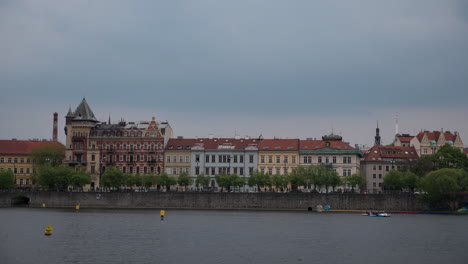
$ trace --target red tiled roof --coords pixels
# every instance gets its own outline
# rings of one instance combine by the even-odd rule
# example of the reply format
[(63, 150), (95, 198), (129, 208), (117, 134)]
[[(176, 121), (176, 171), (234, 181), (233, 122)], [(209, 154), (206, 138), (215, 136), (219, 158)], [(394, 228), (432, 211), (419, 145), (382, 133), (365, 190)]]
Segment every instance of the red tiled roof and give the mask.
[(374, 146), (365, 153), (364, 154), (364, 161), (375, 161), (381, 159), (387, 158), (402, 159), (409, 159), (416, 160), (419, 158), (416, 151), (414, 147), (392, 146)]
[(185, 138), (170, 138), (168, 142), (165, 149), (168, 150), (189, 150), (194, 146), (197, 139)]
[[(431, 132), (427, 131), (422, 131), (424, 132), (420, 132), (416, 137), (418, 138), (419, 142), (421, 142), (424, 136), (424, 134), (427, 134), (428, 140), (433, 140), (438, 141), (441, 132), (439, 131), (435, 131)], [(449, 131), (445, 131), (447, 132), (443, 132), (444, 134), (445, 139), (448, 141), (455, 141), (456, 137), (454, 134)]]
[(260, 141), (259, 151), (297, 151), (299, 147), (299, 139), (264, 139)]
[(245, 150), (245, 148), (251, 145), (257, 147), (259, 142), (259, 139), (246, 139), (242, 138), (238, 139), (232, 138), (215, 138), (211, 139), (207, 138), (200, 138), (198, 139), (170, 139), (166, 147), (166, 150), (176, 150), (178, 149), (183, 150), (183, 149), (187, 150), (188, 145), (191, 149), (195, 146), (200, 146), (207, 150)]
[(464, 150), (463, 150), (466, 155), (468, 155), (468, 148), (464, 148)]
[[(346, 143), (340, 140), (331, 140), (327, 141), (323, 140), (300, 140), (300, 145), (299, 149), (302, 150), (307, 150), (322, 149), (327, 148), (341, 150), (353, 150), (356, 149), (352, 147)], [(325, 143), (329, 142), (331, 145), (327, 147)]]
[(27, 155), (32, 154), (32, 150), (37, 147), (46, 146), (53, 146), (62, 149), (64, 152), (65, 148), (61, 143), (52, 141), (37, 141), (15, 140), (0, 140), (0, 154), (5, 155)]

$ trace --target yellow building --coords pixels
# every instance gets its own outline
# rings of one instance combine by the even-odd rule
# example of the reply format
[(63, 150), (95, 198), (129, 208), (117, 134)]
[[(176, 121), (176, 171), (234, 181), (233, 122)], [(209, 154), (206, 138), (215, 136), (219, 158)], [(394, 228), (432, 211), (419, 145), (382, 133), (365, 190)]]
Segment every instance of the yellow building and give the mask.
[(15, 177), (16, 185), (22, 188), (31, 188), (34, 184), (32, 175), (36, 173), (35, 161), (32, 156), (33, 148), (52, 145), (63, 149), (63, 145), (57, 142), (49, 141), (43, 141), (35, 140), (31, 141), (19, 140), (0, 140), (0, 170), (9, 170), (13, 171)]
[(191, 149), (195, 143), (197, 139), (185, 139), (181, 137), (169, 139), (164, 153), (165, 159), (165, 168), (168, 175), (177, 177), (179, 175), (183, 172), (186, 172), (194, 178), (195, 173), (190, 171), (191, 165)]
[(270, 175), (285, 175), (292, 172), (293, 169), (299, 165), (299, 139), (262, 139), (259, 146), (258, 161), (258, 170), (261, 172), (266, 173)]

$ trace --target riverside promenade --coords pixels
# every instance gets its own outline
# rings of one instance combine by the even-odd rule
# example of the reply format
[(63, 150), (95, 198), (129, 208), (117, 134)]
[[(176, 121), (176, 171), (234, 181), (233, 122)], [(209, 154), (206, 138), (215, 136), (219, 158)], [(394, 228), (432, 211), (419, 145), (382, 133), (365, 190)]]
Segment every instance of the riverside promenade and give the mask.
[(398, 211), (424, 211), (429, 209), (426, 204), (419, 200), (415, 195), (407, 194), (355, 194), (351, 193), (339, 194), (293, 193), (221, 193), (187, 192), (60, 192), (24, 192), (12, 193), (2, 192), (0, 196), (0, 207), (10, 207), (18, 196), (27, 202), (28, 207), (41, 207), (44, 203), (46, 207), (59, 208), (73, 208), (79, 203), (82, 209), (89, 208), (127, 209), (131, 208), (140, 209), (156, 209), (160, 208), (173, 209), (202, 209), (225, 210), (313, 210), (319, 205), (328, 205), (335, 210), (375, 210)]

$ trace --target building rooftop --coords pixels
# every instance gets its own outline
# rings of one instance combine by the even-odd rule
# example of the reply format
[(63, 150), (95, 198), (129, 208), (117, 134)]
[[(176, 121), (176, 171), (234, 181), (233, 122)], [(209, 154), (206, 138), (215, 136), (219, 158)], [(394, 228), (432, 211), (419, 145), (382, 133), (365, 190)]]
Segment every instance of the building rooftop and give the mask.
[(32, 154), (32, 150), (37, 147), (50, 146), (54, 147), (59, 148), (65, 152), (65, 147), (61, 143), (53, 141), (26, 140), (0, 140), (0, 154), (5, 155), (27, 155)]
[(434, 141), (438, 141), (441, 134), (442, 132), (446, 141), (450, 141), (454, 142), (456, 138), (457, 135), (449, 131), (441, 132), (439, 131), (431, 131), (433, 132), (426, 131), (422, 131), (416, 136), (419, 141), (420, 142), (421, 142), (425, 134), (426, 134), (429, 141), (434, 140)]
[(376, 161), (386, 159), (400, 159), (417, 160), (419, 159), (418, 155), (414, 147), (392, 146), (374, 146), (366, 152), (365, 151), (363, 160), (368, 161)]
[(205, 150), (244, 150), (249, 147), (253, 147), (256, 151), (258, 146), (259, 140), (257, 139), (231, 138), (201, 138), (195, 139), (173, 138), (169, 140), (169, 141), (165, 149), (168, 150), (186, 150), (191, 149), (195, 147), (201, 148)]
[(299, 148), (299, 139), (262, 139), (259, 146), (259, 151), (297, 151)]

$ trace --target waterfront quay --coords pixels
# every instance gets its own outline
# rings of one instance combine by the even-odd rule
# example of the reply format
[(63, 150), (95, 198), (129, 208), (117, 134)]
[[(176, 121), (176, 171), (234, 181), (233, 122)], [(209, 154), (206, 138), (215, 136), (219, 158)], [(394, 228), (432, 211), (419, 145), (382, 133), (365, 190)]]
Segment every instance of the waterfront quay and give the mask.
[(142, 209), (161, 208), (180, 209), (241, 210), (314, 210), (320, 205), (328, 205), (334, 210), (375, 210), (398, 211), (421, 211), (428, 210), (428, 206), (412, 194), (372, 194), (340, 193), (326, 194), (293, 192), (289, 193), (225, 193), (203, 192), (34, 192), (12, 193), (2, 192), (0, 196), (0, 206), (7, 207), (12, 206), (12, 199), (23, 196), (24, 204), (30, 207), (39, 207), (43, 206), (57, 208), (73, 208), (78, 204), (83, 208), (102, 208), (125, 209), (129, 208)]

